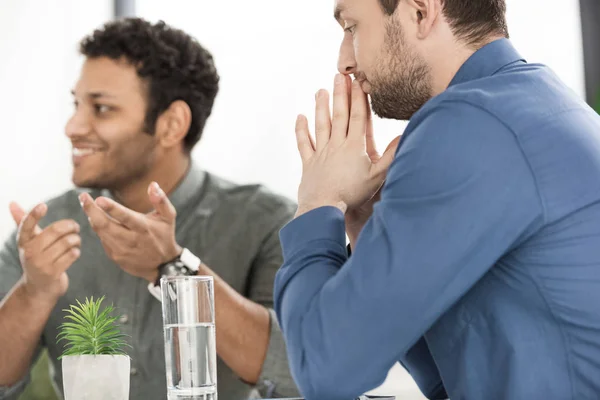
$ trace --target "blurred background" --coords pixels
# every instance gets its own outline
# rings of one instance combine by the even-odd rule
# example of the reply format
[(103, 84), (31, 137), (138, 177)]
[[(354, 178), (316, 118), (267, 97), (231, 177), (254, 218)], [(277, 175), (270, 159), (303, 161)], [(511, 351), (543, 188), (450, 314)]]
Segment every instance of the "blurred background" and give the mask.
[[(172, 0), (168, 2), (155, 0), (0, 0), (0, 116), (4, 145), (0, 147), (0, 237), (5, 238), (14, 228), (8, 209), (8, 203), (14, 200), (27, 208), (63, 192), (71, 186), (71, 147), (63, 132), (64, 125), (72, 110), (71, 90), (77, 77), (82, 60), (77, 53), (77, 42), (109, 19), (122, 16), (139, 16), (152, 21), (162, 20), (195, 36), (201, 44), (213, 53), (221, 79), (221, 89), (201, 142), (194, 151), (193, 157), (203, 168), (240, 183), (259, 182), (284, 195), (294, 198), (300, 177), (300, 163), (295, 146), (294, 125), (296, 115), (303, 112), (312, 120), (315, 92), (320, 88), (331, 89), (342, 32), (332, 17), (333, 0), (304, 0), (298, 3), (275, 0), (244, 1)], [(600, 3), (596, 0), (507, 0), (509, 29), (513, 43), (528, 61), (546, 63), (579, 95), (595, 106), (600, 105), (600, 48), (597, 44), (600, 37)], [(399, 367), (394, 367), (384, 385), (375, 393), (392, 393), (407, 399), (422, 399), (411, 378)], [(391, 139), (404, 131), (405, 123), (375, 120), (378, 145), (383, 149)], [(50, 399), (44, 377), (47, 368), (42, 362), (36, 370), (36, 384), (29, 389), (22, 399)]]

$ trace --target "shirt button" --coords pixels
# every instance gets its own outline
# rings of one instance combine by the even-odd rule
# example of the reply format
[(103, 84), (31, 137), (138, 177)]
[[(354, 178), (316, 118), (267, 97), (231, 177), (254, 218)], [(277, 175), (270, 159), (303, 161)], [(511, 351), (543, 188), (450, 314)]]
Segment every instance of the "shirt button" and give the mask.
[(134, 376), (137, 375), (138, 372), (136, 368), (135, 367), (131, 367), (130, 371), (130, 375)]
[(122, 324), (126, 324), (128, 321), (128, 317), (125, 313), (125, 315), (123, 315), (119, 318), (119, 322)]

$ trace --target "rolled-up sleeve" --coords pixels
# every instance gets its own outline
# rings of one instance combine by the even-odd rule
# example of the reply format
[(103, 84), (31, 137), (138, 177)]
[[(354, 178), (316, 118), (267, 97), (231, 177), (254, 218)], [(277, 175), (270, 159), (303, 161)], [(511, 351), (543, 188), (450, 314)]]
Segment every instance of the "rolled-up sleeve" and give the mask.
[(285, 342), (275, 313), (273, 309), (269, 309), (270, 321), (270, 334), (269, 343), (265, 359), (257, 386), (262, 396), (269, 398), (281, 397), (298, 396), (299, 392), (291, 374), (289, 367)]
[(267, 235), (261, 247), (260, 252), (253, 265), (248, 296), (251, 300), (266, 307), (269, 311), (270, 323), (270, 336), (266, 355), (256, 387), (259, 391), (262, 397), (269, 398), (298, 396), (299, 392), (290, 372), (287, 355), (286, 346), (276, 315), (273, 309), (273, 293), (274, 279), (277, 271), (281, 266), (283, 259), (279, 237), (279, 231), (285, 224), (291, 220), (295, 211), (295, 206), (291, 204), (286, 204), (271, 214), (273, 222)]

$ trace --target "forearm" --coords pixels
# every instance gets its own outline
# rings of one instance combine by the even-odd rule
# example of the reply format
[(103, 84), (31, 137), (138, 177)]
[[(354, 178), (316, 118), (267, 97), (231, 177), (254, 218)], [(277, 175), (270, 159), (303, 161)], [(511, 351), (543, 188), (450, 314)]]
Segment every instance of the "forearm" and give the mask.
[(202, 265), (199, 273), (203, 275), (210, 275), (214, 277), (215, 293), (216, 334), (217, 352), (221, 359), (243, 380), (251, 384), (255, 384), (259, 378), (269, 343), (270, 319), (268, 311), (265, 307), (245, 298), (238, 293), (206, 266)]
[(34, 352), (40, 340), (42, 332), (56, 301), (46, 298), (39, 298), (31, 294), (21, 279), (0, 303), (0, 339), (0, 386), (11, 386), (24, 377), (31, 363)]

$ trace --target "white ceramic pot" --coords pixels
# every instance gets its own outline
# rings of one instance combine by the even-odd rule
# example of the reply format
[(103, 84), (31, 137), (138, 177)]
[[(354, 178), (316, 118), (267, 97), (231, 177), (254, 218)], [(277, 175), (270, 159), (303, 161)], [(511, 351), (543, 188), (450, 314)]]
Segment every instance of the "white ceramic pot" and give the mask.
[(82, 355), (78, 356), (67, 356), (62, 359), (62, 365), (63, 385), (65, 400), (128, 400), (130, 383), (130, 357), (123, 355)]

